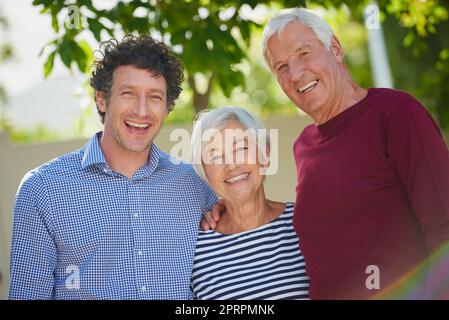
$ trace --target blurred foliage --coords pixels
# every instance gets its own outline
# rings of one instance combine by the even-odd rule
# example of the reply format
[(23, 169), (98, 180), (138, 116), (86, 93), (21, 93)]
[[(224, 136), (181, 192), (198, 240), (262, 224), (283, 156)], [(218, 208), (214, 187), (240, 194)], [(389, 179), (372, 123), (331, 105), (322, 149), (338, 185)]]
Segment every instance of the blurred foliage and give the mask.
[[(45, 45), (42, 51), (47, 57), (43, 72), (47, 77), (52, 71), (55, 59), (59, 57), (69, 70), (75, 66), (84, 73), (89, 73), (93, 60), (92, 49), (86, 40), (92, 36), (97, 42), (128, 33), (141, 34), (150, 33), (171, 45), (184, 62), (187, 74), (186, 89), (175, 109), (169, 116), (168, 122), (179, 122), (189, 120), (197, 112), (212, 105), (239, 104), (262, 114), (298, 112), (281, 92), (274, 77), (267, 71), (260, 55), (261, 30), (269, 15), (283, 7), (304, 6), (322, 11), (324, 17), (330, 23), (345, 49), (346, 61), (356, 81), (364, 87), (373, 86), (366, 44), (366, 33), (363, 21), (364, 10), (370, 1), (321, 0), (299, 1), (259, 1), (191, 0), (187, 1), (159, 0), (133, 0), (113, 2), (107, 9), (97, 7), (94, 0), (34, 0), (33, 5), (41, 8), (42, 13), (51, 16), (56, 38)], [(449, 128), (449, 88), (448, 3), (444, 1), (430, 0), (378, 0), (395, 87), (409, 92), (425, 103), (435, 115), (443, 128)], [(92, 110), (85, 109), (85, 114), (92, 114)]]
[[(10, 130), (11, 126), (8, 120), (7, 109), (6, 105), (8, 97), (4, 84), (0, 81), (0, 132), (4, 130)], [(0, 43), (0, 64), (4, 63), (12, 59), (13, 55), (13, 50), (11, 44), (2, 40)], [(6, 17), (2, 16), (0, 11), (0, 33), (6, 33), (8, 29), (8, 22)]]
[(45, 142), (53, 140), (61, 140), (61, 134), (55, 131), (48, 128), (44, 125), (38, 125), (32, 129), (28, 128), (16, 128), (9, 132), (9, 139), (16, 143), (22, 143), (27, 142), (25, 143), (34, 142), (32, 143), (41, 142)]
[[(192, 91), (192, 104), (197, 112), (209, 106), (210, 93), (214, 90), (220, 91), (228, 98), (235, 87), (243, 87), (245, 82), (242, 72), (235, 66), (245, 60), (247, 47), (251, 39), (251, 26), (261, 27), (264, 22), (253, 19), (250, 12), (258, 5), (275, 2), (287, 7), (294, 6), (301, 2), (291, 0), (275, 1), (259, 1), (223, 0), (212, 1), (204, 0), (176, 1), (168, 0), (162, 1), (144, 0), (118, 1), (111, 9), (98, 9), (91, 0), (33, 0), (33, 6), (43, 6), (40, 13), (49, 14), (52, 19), (52, 26), (58, 37), (47, 44), (43, 49), (49, 51), (44, 70), (46, 77), (51, 73), (55, 59), (58, 55), (69, 69), (74, 62), (81, 72), (88, 72), (91, 65), (90, 46), (81, 40), (80, 33), (87, 30), (98, 42), (108, 37), (117, 37), (120, 33), (159, 34), (161, 39), (173, 46), (185, 63), (188, 84)], [(206, 78), (207, 86), (203, 89), (199, 88), (197, 73)]]
[[(409, 92), (423, 102), (426, 106), (435, 116), (441, 128), (449, 132), (449, 2), (434, 0), (378, 0), (377, 2), (380, 10), (388, 54), (395, 88)], [(362, 22), (365, 8), (371, 1), (339, 1), (315, 0), (306, 2), (310, 4), (318, 4), (330, 9), (346, 5), (354, 22)], [(351, 71), (359, 81), (357, 69), (351, 67)], [(334, 28), (339, 38), (347, 32), (339, 32)], [(344, 46), (346, 53), (348, 53), (348, 48)]]
[(449, 127), (449, 34), (449, 25), (444, 26), (442, 24), (436, 28), (442, 30), (429, 35), (426, 38), (414, 37), (410, 44), (402, 45), (401, 40), (407, 39), (408, 33), (407, 31), (398, 27), (398, 21), (390, 18), (385, 20), (384, 26), (388, 29), (395, 29), (398, 31), (385, 34), (386, 41), (389, 55), (392, 61), (391, 66), (396, 86), (405, 91), (413, 93), (418, 99), (424, 103), (437, 118), (441, 127), (447, 130)]
[(441, 127), (449, 132), (449, 18), (449, 2), (427, 1), (405, 1), (410, 7), (400, 6), (399, 1), (393, 1), (386, 5), (386, 10), (393, 14), (385, 19), (384, 24), (388, 52), (392, 61), (391, 65), (396, 87), (412, 93), (427, 106), (430, 111), (435, 115)]

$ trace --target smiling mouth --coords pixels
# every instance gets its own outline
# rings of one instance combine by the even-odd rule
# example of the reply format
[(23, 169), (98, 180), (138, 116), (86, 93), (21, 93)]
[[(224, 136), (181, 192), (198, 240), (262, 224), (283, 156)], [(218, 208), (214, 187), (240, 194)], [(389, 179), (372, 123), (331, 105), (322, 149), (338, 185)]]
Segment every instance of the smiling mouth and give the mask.
[(305, 93), (310, 91), (318, 84), (319, 80), (315, 80), (306, 84), (302, 87), (296, 90), (300, 93)]
[(227, 180), (225, 180), (225, 183), (230, 184), (236, 183), (241, 181), (247, 179), (249, 175), (248, 171), (247, 173), (243, 173), (237, 176), (231, 178)]
[(150, 124), (148, 123), (139, 123), (131, 121), (125, 121), (125, 125), (129, 128), (133, 130), (142, 131), (143, 131), (147, 130), (150, 126)]

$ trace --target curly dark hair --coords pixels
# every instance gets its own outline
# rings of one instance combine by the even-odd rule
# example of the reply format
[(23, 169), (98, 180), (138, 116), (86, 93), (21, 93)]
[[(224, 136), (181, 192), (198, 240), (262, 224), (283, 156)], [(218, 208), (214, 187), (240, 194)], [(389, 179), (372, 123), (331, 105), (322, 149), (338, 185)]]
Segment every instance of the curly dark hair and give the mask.
[[(97, 91), (102, 91), (107, 102), (109, 101), (113, 75), (114, 70), (118, 67), (124, 65), (131, 65), (141, 69), (147, 70), (156, 76), (162, 75), (165, 79), (167, 84), (167, 102), (168, 112), (173, 111), (174, 102), (179, 96), (181, 90), (181, 84), (184, 79), (182, 63), (174, 54), (167, 45), (154, 39), (148, 35), (137, 37), (133, 35), (126, 35), (121, 42), (113, 38), (100, 44), (101, 59), (95, 61), (94, 70), (89, 84)], [(97, 103), (97, 109), (103, 124), (104, 122), (105, 113), (100, 111)]]

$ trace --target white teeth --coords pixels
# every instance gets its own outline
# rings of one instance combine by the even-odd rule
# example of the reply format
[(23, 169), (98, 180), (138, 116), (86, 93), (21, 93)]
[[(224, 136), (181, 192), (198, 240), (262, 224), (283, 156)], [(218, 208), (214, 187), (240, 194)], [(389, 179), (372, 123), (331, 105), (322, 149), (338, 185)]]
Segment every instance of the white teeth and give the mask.
[(140, 128), (148, 128), (149, 126), (149, 124), (141, 124), (128, 121), (126, 121), (126, 124), (133, 127)]
[(225, 181), (227, 183), (234, 183), (242, 180), (247, 178), (249, 174), (250, 173), (245, 173), (240, 175), (239, 175)]
[(299, 91), (297, 92), (303, 93), (315, 86), (318, 82), (318, 80), (314, 80), (316, 81), (312, 81), (308, 83), (302, 87), (296, 90)]

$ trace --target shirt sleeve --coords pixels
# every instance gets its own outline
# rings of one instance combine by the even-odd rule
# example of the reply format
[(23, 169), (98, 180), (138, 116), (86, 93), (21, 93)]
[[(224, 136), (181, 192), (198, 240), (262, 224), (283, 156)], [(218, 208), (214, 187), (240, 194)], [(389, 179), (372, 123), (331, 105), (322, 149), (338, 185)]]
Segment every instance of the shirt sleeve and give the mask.
[(420, 103), (414, 100), (410, 100), (397, 107), (390, 117), (387, 124), (388, 136), (388, 153), (390, 162), (402, 183), (413, 210), (421, 226), (421, 230), (426, 242), (429, 251), (434, 252), (449, 239), (449, 153), (446, 145), (436, 124), (430, 115)]
[(204, 180), (199, 177), (198, 177), (200, 181), (200, 188), (204, 197), (204, 209), (203, 214), (212, 209), (215, 204), (218, 200), (218, 198), (214, 192), (210, 187)]
[(41, 180), (37, 173), (29, 173), (24, 178), (19, 187), (14, 204), (14, 217), (12, 239), (10, 269), (10, 278), (9, 299), (52, 299), (54, 288), (54, 271), (57, 259), (55, 243), (49, 229), (49, 225), (44, 216), (50, 212), (50, 208), (48, 198)]
[(388, 151), (391, 163), (399, 177), (403, 185), (412, 208), (419, 222), (430, 256), (422, 266), (427, 271), (427, 298), (434, 299), (448, 299), (449, 275), (449, 256), (448, 252), (449, 228), (449, 153), (436, 124), (423, 106), (413, 100), (400, 106), (390, 117), (388, 125)]

